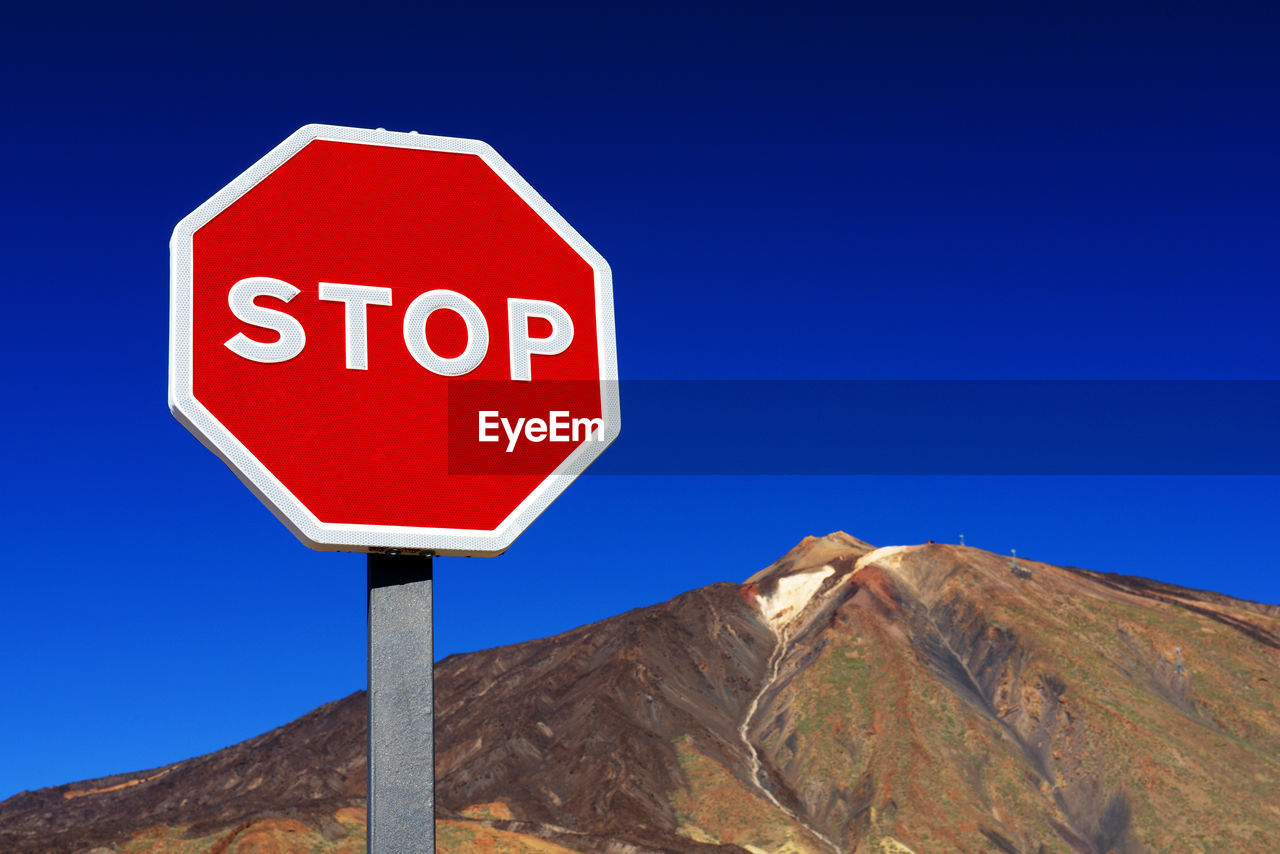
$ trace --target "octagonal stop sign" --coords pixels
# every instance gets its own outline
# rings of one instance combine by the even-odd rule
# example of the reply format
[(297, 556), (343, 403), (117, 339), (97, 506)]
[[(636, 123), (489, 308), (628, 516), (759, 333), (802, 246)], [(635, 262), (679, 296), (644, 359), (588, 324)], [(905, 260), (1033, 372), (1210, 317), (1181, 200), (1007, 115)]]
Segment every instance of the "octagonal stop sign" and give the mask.
[(478, 141), (310, 124), (296, 132), (176, 226), (171, 243), (170, 407), (175, 416), (222, 459), (296, 535), (312, 548), (335, 550), (421, 550), (438, 554), (499, 555), (619, 433), (620, 423), (610, 270), (602, 257), (488, 145)]

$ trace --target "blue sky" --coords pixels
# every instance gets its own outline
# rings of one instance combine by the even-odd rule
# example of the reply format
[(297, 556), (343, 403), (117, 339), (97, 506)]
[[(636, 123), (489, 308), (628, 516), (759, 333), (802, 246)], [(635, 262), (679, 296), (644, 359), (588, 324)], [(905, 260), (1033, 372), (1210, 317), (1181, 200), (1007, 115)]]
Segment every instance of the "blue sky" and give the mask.
[[(305, 550), (165, 408), (169, 235), (176, 222), (301, 124), (321, 122), (480, 138), (494, 145), (612, 264), (623, 379), (1280, 379), (1277, 308), (1280, 125), (1275, 120), (1277, 12), (1252, 4), (944, 8), (926, 4), (826, 7), (394, 5), (233, 7), (201, 17), (179, 6), (51, 7), (11, 13), (0, 31), (0, 64), (7, 82), (2, 256), (9, 295), (4, 379), (11, 401), (1, 427), (5, 454), (1, 731), (7, 733), (0, 794), (171, 762), (248, 738), (364, 685), (364, 558)], [(807, 534), (842, 529), (877, 544), (950, 539), (1042, 560), (1143, 575), (1271, 602), (1280, 601), (1273, 548), (1280, 484), (1275, 476), (694, 476), (584, 476), (502, 558), (436, 561), (437, 652), (441, 655), (541, 637), (718, 580), (742, 580)]]

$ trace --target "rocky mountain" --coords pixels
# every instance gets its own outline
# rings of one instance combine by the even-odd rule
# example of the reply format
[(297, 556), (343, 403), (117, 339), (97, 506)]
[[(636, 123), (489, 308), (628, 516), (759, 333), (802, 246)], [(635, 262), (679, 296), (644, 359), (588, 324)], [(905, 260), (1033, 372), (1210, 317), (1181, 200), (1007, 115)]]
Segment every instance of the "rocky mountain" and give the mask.
[[(283, 727), (221, 751), (168, 766), (18, 794), (0, 804), (0, 852), (58, 854), (77, 852), (144, 852), (311, 851), (315, 845), (326, 851), (363, 852), (367, 762), (364, 694), (360, 693), (324, 706)], [(276, 839), (297, 841), (294, 847), (272, 847), (266, 843)]]
[[(1002, 557), (975, 549), (936, 544), (879, 548), (839, 533), (807, 540), (744, 583), (720, 583), (548, 639), (448, 658), (437, 665), (437, 839), (440, 852), (698, 852), (792, 854), (887, 852), (1085, 852), (1280, 851), (1280, 608), (1150, 581)], [(0, 805), (0, 852), (269, 851), (363, 851), (364, 701), (356, 694), (250, 742), (166, 768), (18, 795)]]

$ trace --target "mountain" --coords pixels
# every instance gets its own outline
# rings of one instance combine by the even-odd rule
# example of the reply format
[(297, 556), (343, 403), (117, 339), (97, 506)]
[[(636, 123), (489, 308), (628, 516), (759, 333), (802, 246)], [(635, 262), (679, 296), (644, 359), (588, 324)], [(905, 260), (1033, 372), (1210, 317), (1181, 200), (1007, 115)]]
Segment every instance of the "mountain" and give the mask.
[[(438, 851), (828, 854), (832, 852), (1073, 852), (1278, 851), (1280, 840), (1280, 608), (1138, 578), (1059, 567), (941, 543), (880, 548), (840, 533), (806, 540), (745, 582), (716, 584), (551, 638), (448, 658), (436, 665)], [(243, 745), (164, 768), (17, 795), (0, 804), (0, 852), (163, 852), (363, 851), (364, 699), (357, 693)]]
[[(18, 794), (0, 804), (0, 852), (55, 854), (90, 851), (171, 852), (272, 850), (264, 841), (278, 837), (323, 844), (323, 850), (364, 852), (366, 766), (365, 696), (361, 693), (324, 706), (283, 727), (215, 753), (162, 767)], [(280, 851), (311, 851), (310, 847), (294, 847)]]

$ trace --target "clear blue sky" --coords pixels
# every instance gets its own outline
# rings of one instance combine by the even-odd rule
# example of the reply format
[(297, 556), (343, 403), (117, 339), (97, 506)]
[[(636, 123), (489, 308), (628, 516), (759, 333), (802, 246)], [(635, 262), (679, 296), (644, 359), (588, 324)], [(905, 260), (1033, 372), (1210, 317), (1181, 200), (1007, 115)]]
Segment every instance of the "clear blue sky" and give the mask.
[[(198, 15), (188, 5), (37, 7), (9, 14), (0, 30), (0, 62), (6, 82), (2, 253), (6, 298), (4, 535), (0, 794), (171, 762), (255, 735), (365, 684), (364, 558), (305, 550), (166, 410), (167, 242), (174, 223), (297, 127), (315, 121), (486, 139), (608, 259), (614, 271), (621, 375), (632, 379), (1280, 379), (1277, 309), (1280, 126), (1275, 119), (1277, 12), (1258, 4), (893, 6), (849, 6), (836, 17), (820, 6), (456, 4), (273, 5)], [(1144, 575), (1266, 601), (1280, 601), (1274, 538), (1280, 511), (1277, 477), (924, 476), (593, 476), (580, 479), (503, 558), (437, 560), (437, 637), (440, 656), (544, 636), (718, 580), (742, 580), (806, 535), (840, 528), (877, 544), (953, 539), (1043, 560)]]

